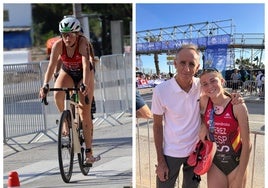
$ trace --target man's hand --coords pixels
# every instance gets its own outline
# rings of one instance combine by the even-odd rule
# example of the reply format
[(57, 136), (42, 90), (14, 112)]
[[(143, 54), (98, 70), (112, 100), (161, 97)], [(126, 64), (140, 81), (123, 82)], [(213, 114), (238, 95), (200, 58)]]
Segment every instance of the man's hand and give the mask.
[(231, 103), (234, 105), (240, 104), (245, 102), (241, 94), (237, 93), (232, 93), (231, 95), (232, 99)]
[(169, 169), (168, 168), (166, 164), (167, 163), (160, 163), (157, 165), (155, 165), (156, 169), (156, 171), (155, 171), (160, 181), (163, 181), (161, 182), (168, 180)]

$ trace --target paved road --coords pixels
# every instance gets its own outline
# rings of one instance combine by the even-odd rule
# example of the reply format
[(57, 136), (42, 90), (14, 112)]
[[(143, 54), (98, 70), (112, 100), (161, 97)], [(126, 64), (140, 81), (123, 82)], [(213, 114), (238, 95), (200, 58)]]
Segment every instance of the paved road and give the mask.
[[(129, 114), (125, 114), (118, 120), (123, 124), (120, 124), (111, 118), (108, 118), (109, 122), (105, 121), (94, 128), (94, 140), (93, 146), (95, 155), (100, 154), (101, 156), (101, 160), (95, 163), (87, 176), (81, 174), (77, 161), (77, 157), (75, 157), (74, 171), (71, 179), (71, 183), (67, 184), (63, 182), (60, 176), (58, 165), (57, 150), (57, 143), (53, 141), (45, 135), (37, 142), (28, 144), (29, 138), (33, 138), (33, 135), (22, 137), (16, 139), (26, 150), (19, 148), (14, 144), (13, 146), (20, 150), (20, 152), (16, 152), (6, 145), (4, 145), (4, 174), (3, 183), (5, 188), (8, 177), (8, 173), (13, 170), (18, 172), (21, 185), (22, 188), (29, 188), (76, 187), (84, 187), (105, 188), (112, 187), (119, 188), (131, 186), (132, 180), (132, 118)], [(49, 132), (48, 134), (57, 140), (56, 134)], [(57, 132), (57, 128), (51, 131)]]

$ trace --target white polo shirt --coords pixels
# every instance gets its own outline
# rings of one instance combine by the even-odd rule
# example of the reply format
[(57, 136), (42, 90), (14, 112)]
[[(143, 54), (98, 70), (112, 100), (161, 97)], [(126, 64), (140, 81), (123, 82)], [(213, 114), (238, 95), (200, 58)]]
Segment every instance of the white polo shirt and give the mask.
[(153, 92), (152, 103), (152, 113), (158, 115), (164, 115), (163, 119), (164, 119), (163, 133), (164, 143), (164, 154), (168, 156), (181, 158), (184, 157), (188, 157), (193, 150), (194, 150), (195, 146), (199, 139), (198, 137), (199, 127), (201, 122), (200, 113), (199, 101), (200, 95), (200, 85), (199, 78), (194, 78), (192, 87), (188, 93), (181, 89), (174, 78), (169, 80), (162, 83), (155, 88)]

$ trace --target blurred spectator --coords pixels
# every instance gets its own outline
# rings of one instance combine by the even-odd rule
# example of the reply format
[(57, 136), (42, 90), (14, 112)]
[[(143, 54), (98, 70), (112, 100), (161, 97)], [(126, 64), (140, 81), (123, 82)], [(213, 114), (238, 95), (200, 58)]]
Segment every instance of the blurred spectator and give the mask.
[(231, 75), (232, 87), (232, 92), (237, 92), (239, 85), (239, 81), (241, 77), (241, 75), (239, 73), (238, 69), (234, 69), (234, 71)]
[(243, 67), (242, 66), (240, 72), (241, 78), (240, 78), (242, 82), (242, 87), (241, 91), (244, 91), (246, 83), (245, 83), (248, 79), (249, 81), (249, 74), (245, 68)]
[(258, 74), (256, 78), (257, 84), (258, 89), (259, 97), (263, 98), (264, 96), (264, 78), (265, 80), (264, 74), (260, 71), (258, 71)]
[(249, 79), (249, 72), (248, 74), (247, 69), (246, 71), (244, 67), (242, 67), (240, 71), (241, 78), (242, 82), (244, 82)]

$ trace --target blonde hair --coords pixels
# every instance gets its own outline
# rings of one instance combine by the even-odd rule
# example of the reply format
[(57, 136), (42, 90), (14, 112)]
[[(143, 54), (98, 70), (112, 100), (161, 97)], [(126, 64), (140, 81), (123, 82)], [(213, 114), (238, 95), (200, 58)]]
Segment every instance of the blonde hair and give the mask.
[[(199, 74), (199, 78), (200, 78), (204, 75), (209, 73), (213, 73), (216, 74), (217, 77), (224, 80), (225, 83), (225, 80), (222, 75), (217, 69), (213, 68), (208, 68), (210, 69), (205, 69)], [(231, 94), (230, 93), (226, 91), (226, 88), (225, 90), (223, 86), (224, 93), (225, 95), (231, 98)]]
[(208, 73), (215, 73), (217, 76), (218, 77), (221, 79), (224, 79), (222, 75), (217, 69), (213, 68), (207, 68), (209, 69), (205, 69), (199, 74), (199, 78), (202, 78), (200, 77)]

